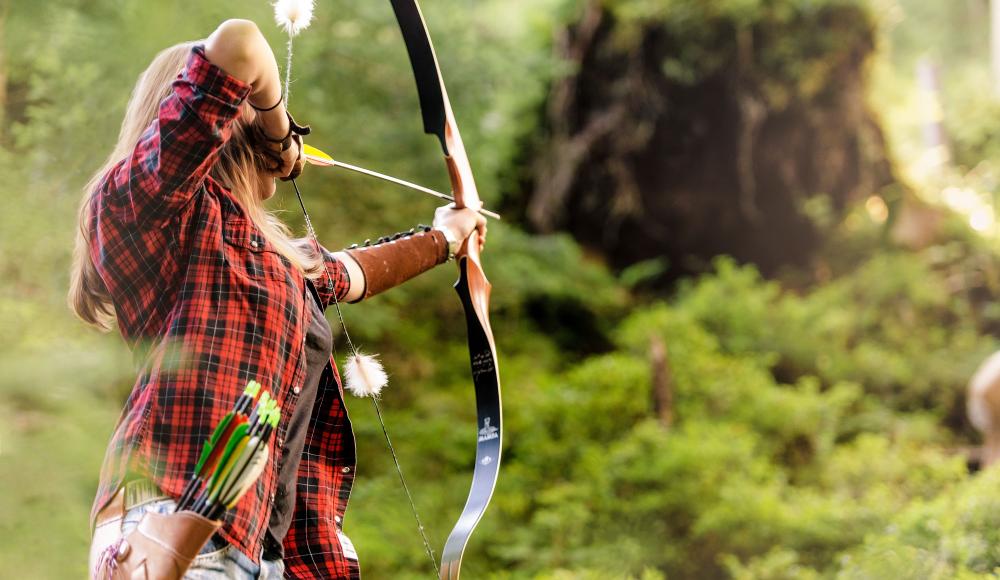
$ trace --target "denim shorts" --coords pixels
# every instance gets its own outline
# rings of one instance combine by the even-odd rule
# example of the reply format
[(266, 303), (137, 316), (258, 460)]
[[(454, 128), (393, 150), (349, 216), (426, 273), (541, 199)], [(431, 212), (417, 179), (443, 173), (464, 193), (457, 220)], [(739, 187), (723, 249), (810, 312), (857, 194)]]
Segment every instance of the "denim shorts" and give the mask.
[[(281, 580), (284, 574), (284, 563), (280, 560), (262, 560), (259, 566), (255, 564), (244, 554), (217, 536), (213, 536), (194, 559), (184, 578), (191, 580), (251, 580), (255, 579), (270, 580)], [(176, 505), (173, 499), (160, 499), (135, 506), (127, 511), (122, 520), (122, 534), (127, 535), (134, 530), (145, 513), (150, 512), (164, 514), (173, 513)]]

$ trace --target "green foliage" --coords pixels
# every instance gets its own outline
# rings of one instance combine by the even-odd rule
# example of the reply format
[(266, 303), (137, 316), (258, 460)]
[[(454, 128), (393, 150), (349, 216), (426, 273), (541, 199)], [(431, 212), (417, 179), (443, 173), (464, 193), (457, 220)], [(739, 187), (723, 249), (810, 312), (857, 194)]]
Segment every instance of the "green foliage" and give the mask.
[(890, 521), (883, 533), (869, 537), (864, 544), (846, 554), (844, 568), (841, 575), (846, 578), (875, 577), (882, 572), (894, 569), (897, 578), (993, 578), (1000, 569), (1000, 556), (997, 519), (1000, 512), (996, 490), (1000, 480), (1000, 470), (991, 469), (929, 501), (916, 502)]
[(963, 79), (959, 89), (949, 95), (948, 114), (945, 119), (947, 131), (951, 139), (956, 162), (970, 169), (985, 160), (995, 160), (1000, 158), (1000, 141), (997, 129), (1000, 125), (1000, 106), (993, 93), (976, 89), (989, 83), (988, 79), (978, 78), (976, 79)]
[(745, 564), (732, 556), (727, 556), (724, 560), (727, 571), (734, 580), (813, 580), (822, 577), (816, 570), (801, 565), (796, 552), (780, 548), (775, 548), (761, 556), (755, 557)]
[[(626, 49), (641, 42), (639, 31), (652, 24), (663, 30), (678, 47), (663, 64), (663, 71), (675, 82), (693, 85), (710, 78), (725, 68), (739, 67), (744, 77), (756, 81), (771, 109), (781, 109), (795, 102), (808, 101), (821, 95), (836, 79), (836, 74), (843, 64), (857, 58), (854, 47), (872, 44), (874, 35), (874, 23), (867, 10), (868, 1), (863, 0), (604, 0), (603, 4), (618, 20), (616, 31), (617, 39)], [(757, 56), (750, 63), (746, 53), (752, 49)]]
[[(872, 258), (849, 275), (838, 278), (806, 298), (790, 293), (782, 293), (776, 282), (763, 282), (753, 268), (740, 268), (727, 258), (717, 261), (718, 276), (685, 285), (680, 297), (681, 307), (721, 337), (725, 350), (739, 354), (758, 347), (773, 354), (775, 371), (792, 376), (813, 375), (832, 385), (843, 380), (864, 384), (869, 391), (903, 409), (932, 408), (951, 415), (961, 403), (963, 384), (981, 360), (996, 347), (994, 341), (977, 334), (977, 321), (968, 302), (950, 289), (950, 271), (936, 271), (930, 263), (907, 254), (886, 252)], [(738, 294), (740, 301), (730, 299)]]
[[(928, 123), (943, 120), (954, 160), (971, 167), (987, 157), (973, 158), (966, 153), (988, 138), (979, 130), (983, 125), (983, 114), (989, 110), (989, 2), (933, 2), (922, 0), (868, 0), (879, 30), (878, 41), (880, 51), (872, 67), (874, 72), (869, 87), (870, 103), (879, 110), (883, 130), (896, 159), (900, 173), (906, 176), (911, 166), (927, 162), (920, 157), (927, 154), (924, 131)], [(937, 73), (941, 90), (939, 106), (928, 102), (928, 96), (918, 82), (917, 73), (919, 65), (932, 66)], [(923, 183), (927, 176), (920, 176), (907, 184), (921, 190), (933, 188), (937, 183)]]
[[(840, 265), (830, 282), (797, 292), (723, 258), (712, 275), (686, 282), (671, 299), (648, 304), (628, 293), (662, 266), (647, 262), (616, 279), (565, 236), (532, 236), (505, 222), (491, 224), (485, 267), (493, 283), (493, 318), (505, 387), (505, 460), (495, 499), (465, 557), (466, 576), (477, 578), (783, 578), (984, 577), (999, 567), (995, 469), (968, 481), (953, 448), (964, 441), (940, 421), (960, 414), (963, 383), (995, 342), (979, 330), (999, 317), (954, 288), (953, 279), (986, 273), (995, 254), (962, 238), (919, 254), (884, 252)], [(269, 23), (269, 3), (217, 2), (173, 5), (131, 1), (14, 1), (2, 36), (9, 64), (8, 121), (0, 132), (0, 174), (8, 204), (0, 219), (0, 452), (0, 577), (61, 578), (84, 575), (87, 517), (104, 446), (133, 378), (129, 355), (116, 337), (92, 334), (73, 319), (63, 304), (79, 189), (110, 147), (132, 82), (156, 51), (171, 43), (204, 36), (224, 17), (254, 17), (277, 48), (284, 45)], [(448, 289), (455, 272), (443, 267), (389, 294), (344, 310), (357, 341), (382, 353), (393, 381), (383, 400), (386, 420), (435, 548), (442, 545), (467, 490), (475, 422), (460, 308)], [(314, 143), (338, 157), (444, 188), (438, 147), (421, 132), (409, 66), (387, 3), (355, 3), (321, 2), (314, 27), (299, 37), (291, 108), (314, 128)], [(554, 23), (579, 7), (571, 1), (439, 1), (424, 6), (485, 198), (493, 202), (519, 134), (535, 131), (531, 115), (560, 66), (545, 55)], [(628, 43), (628, 23), (659, 18), (683, 45), (665, 68), (691, 83), (725, 65), (737, 30), (783, 30), (755, 72), (773, 83), (775, 102), (806, 96), (825, 82), (829, 64), (812, 57), (846, 34), (868, 34), (868, 19), (846, 20), (817, 33), (817, 23), (855, 1), (607, 0)], [(365, 401), (349, 401), (361, 460), (346, 528), (358, 547), (367, 577), (424, 578), (428, 567), (372, 409)], [(336, 247), (429, 221), (433, 202), (355, 176), (309, 169), (301, 181), (315, 222), (328, 246)], [(652, 411), (651, 340), (665, 343), (675, 422), (664, 426)], [(870, 231), (837, 242), (859, 256), (875, 247)], [(279, 196), (275, 206), (300, 228), (292, 198)], [(992, 145), (970, 146), (971, 156), (991, 151)]]
[[(655, 568), (674, 578), (724, 574), (739, 578), (877, 577), (876, 541), (908, 510), (955, 494), (965, 476), (964, 460), (949, 453), (952, 438), (932, 416), (950, 413), (955, 397), (929, 397), (928, 389), (960, 394), (973, 357), (964, 351), (993, 345), (974, 331), (916, 332), (917, 328), (975, 329), (961, 300), (948, 296), (944, 278), (917, 255), (877, 255), (852, 273), (808, 293), (792, 294), (760, 278), (754, 269), (719, 260), (717, 272), (685, 286), (671, 303), (636, 308), (612, 333), (616, 349), (560, 371), (558, 359), (547, 359), (548, 370), (539, 369), (537, 351), (505, 352), (508, 376), (518, 376), (517, 405), (508, 404), (505, 470), (497, 491), (494, 515), (483, 523), (492, 545), (481, 557), (518, 577), (599, 577), (606, 575), (637, 577)], [(653, 336), (666, 343), (673, 388), (675, 424), (667, 429), (652, 418), (648, 350)], [(902, 356), (893, 367), (850, 365), (850, 360), (865, 362), (857, 349), (876, 348), (923, 354)], [(934, 541), (964, 541), (951, 529), (932, 531)], [(916, 550), (908, 540), (897, 540), (899, 555)], [(967, 332), (972, 343), (946, 349)], [(607, 553), (615, 553), (614, 568), (607, 568)], [(790, 378), (790, 384), (775, 380), (776, 373)]]
[[(965, 464), (942, 446), (950, 437), (924, 414), (901, 412), (908, 395), (891, 398), (862, 382), (880, 375), (857, 373), (858, 382), (833, 381), (826, 388), (818, 365), (803, 366), (793, 385), (775, 381), (773, 370), (790, 343), (768, 328), (793, 307), (805, 313), (824, 312), (835, 305), (848, 320), (863, 319), (869, 305), (852, 294), (826, 291), (836, 284), (867, 286), (872, 281), (860, 274), (805, 295), (784, 294), (775, 284), (760, 280), (754, 269), (722, 260), (717, 273), (683, 290), (675, 301), (636, 310), (615, 333), (619, 351), (595, 357), (549, 381), (551, 386), (523, 395), (524, 416), (507, 425), (518, 436), (511, 441), (498, 504), (504, 520), (525, 522), (521, 529), (498, 532), (499, 553), (506, 566), (533, 574), (555, 568), (581, 572), (599, 569), (607, 549), (615, 553), (618, 573), (637, 575), (649, 564), (679, 578), (727, 573), (735, 577), (817, 577), (838, 571), (841, 553), (882, 532), (901, 510), (954, 488), (964, 478)], [(676, 423), (668, 429), (653, 420), (647, 354), (653, 336), (666, 342), (673, 388)], [(794, 349), (802, 361), (855, 356), (839, 333), (819, 333)], [(817, 325), (816, 316), (785, 317), (779, 329), (793, 337), (807, 337)], [(941, 307), (934, 292), (906, 287), (906, 302), (925, 308)], [(907, 320), (906, 310), (883, 309), (878, 328)], [(915, 350), (928, 347), (928, 334), (911, 333), (907, 339)], [(533, 490), (532, 495), (504, 500), (506, 486)], [(920, 260), (899, 256), (897, 268), (919, 270)], [(867, 288), (866, 299), (895, 293), (882, 288)], [(885, 266), (878, 258), (860, 268), (860, 272)]]

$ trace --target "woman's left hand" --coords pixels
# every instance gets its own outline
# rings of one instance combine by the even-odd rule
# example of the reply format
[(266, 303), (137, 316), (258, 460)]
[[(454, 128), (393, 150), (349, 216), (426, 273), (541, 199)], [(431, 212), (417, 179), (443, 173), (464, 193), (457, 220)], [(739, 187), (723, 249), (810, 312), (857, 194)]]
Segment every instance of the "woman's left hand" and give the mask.
[(484, 250), (487, 231), (486, 219), (474, 209), (468, 208), (456, 209), (453, 203), (436, 209), (432, 228), (441, 229), (446, 229), (453, 233), (458, 240), (466, 240), (474, 230), (478, 231), (479, 251)]

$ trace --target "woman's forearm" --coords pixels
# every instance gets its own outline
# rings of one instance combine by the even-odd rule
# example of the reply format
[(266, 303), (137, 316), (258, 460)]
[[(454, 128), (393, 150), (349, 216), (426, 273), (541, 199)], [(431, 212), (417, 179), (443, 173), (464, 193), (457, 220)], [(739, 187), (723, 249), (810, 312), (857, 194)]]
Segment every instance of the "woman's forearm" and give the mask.
[(365, 276), (361, 269), (360, 264), (344, 251), (340, 251), (333, 254), (336, 259), (343, 264), (347, 271), (350, 282), (349, 290), (343, 300), (347, 302), (355, 302), (361, 299), (365, 291)]
[[(254, 22), (248, 20), (232, 19), (224, 22), (210, 35), (205, 44), (205, 55), (211, 62), (239, 80), (251, 85), (252, 89), (248, 98), (251, 104), (258, 108), (269, 108), (282, 98), (280, 78), (276, 59), (266, 40)], [(288, 121), (283, 104), (268, 111), (259, 113), (262, 124), (269, 135), (280, 137), (288, 132)]]
[(386, 241), (367, 246), (356, 246), (334, 255), (346, 266), (350, 279), (350, 287), (345, 300), (350, 303), (371, 297), (396, 286), (446, 261), (449, 256), (448, 243), (442, 231), (429, 229), (424, 231), (401, 233)]
[(350, 280), (350, 285), (344, 301), (353, 302), (368, 298), (400, 284), (447, 260), (459, 250), (449, 240), (449, 236), (456, 242), (466, 240), (474, 230), (478, 230), (480, 251), (485, 244), (486, 228), (485, 218), (471, 208), (456, 209), (449, 205), (436, 209), (433, 229), (421, 226), (421, 231), (401, 232), (389, 238), (384, 238), (374, 245), (355, 246), (334, 254), (338, 261), (343, 264)]

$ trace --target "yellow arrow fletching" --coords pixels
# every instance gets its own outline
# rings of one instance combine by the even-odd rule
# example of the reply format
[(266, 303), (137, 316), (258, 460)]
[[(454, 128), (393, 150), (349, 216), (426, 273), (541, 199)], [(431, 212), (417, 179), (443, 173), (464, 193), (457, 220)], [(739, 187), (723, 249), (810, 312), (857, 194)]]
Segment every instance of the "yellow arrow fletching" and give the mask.
[(308, 144), (303, 144), (302, 153), (307, 162), (317, 165), (330, 166), (335, 164), (335, 160), (328, 154)]

